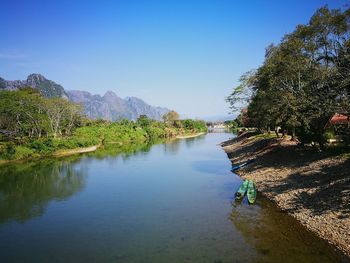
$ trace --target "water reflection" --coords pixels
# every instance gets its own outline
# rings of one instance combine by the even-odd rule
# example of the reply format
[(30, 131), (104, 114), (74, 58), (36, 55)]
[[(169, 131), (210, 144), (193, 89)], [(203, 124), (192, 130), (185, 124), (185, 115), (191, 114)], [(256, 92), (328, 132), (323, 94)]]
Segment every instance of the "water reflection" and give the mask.
[(187, 148), (192, 147), (199, 143), (201, 143), (204, 139), (205, 141), (205, 135), (201, 135), (199, 136), (193, 137), (191, 138), (187, 138), (185, 141), (185, 145), (186, 143)]
[(267, 200), (260, 196), (257, 205), (251, 206), (234, 202), (230, 218), (236, 229), (240, 231), (246, 242), (254, 247), (257, 252), (256, 259), (252, 262), (280, 262), (283, 258), (283, 262), (349, 262), (341, 259), (338, 253), (333, 252), (329, 246), (314, 235), (303, 228), (292, 218), (279, 210)]
[(66, 199), (82, 189), (85, 184), (85, 174), (84, 170), (74, 167), (74, 161), (70, 160), (63, 161), (47, 160), (39, 163), (17, 164), (10, 164), (2, 166), (0, 172), (0, 222), (4, 222), (10, 220), (14, 220), (22, 222), (34, 217), (41, 216), (44, 212), (49, 202), (53, 200), (62, 200)]
[(159, 141), (154, 141), (151, 143), (144, 143), (118, 144), (107, 144), (99, 148), (97, 151), (85, 154), (85, 156), (94, 157), (95, 159), (102, 160), (109, 158), (114, 160), (116, 156), (121, 156), (124, 161), (126, 161), (131, 157), (136, 155), (140, 155), (148, 153), (153, 145), (162, 143), (165, 141), (163, 140), (157, 140)]
[(187, 149), (191, 148), (198, 144), (198, 143), (202, 143), (205, 139), (205, 135), (200, 135), (202, 136), (198, 136), (184, 139), (177, 139), (169, 141), (167, 141), (169, 142), (164, 144), (164, 152), (165, 154), (176, 155), (183, 146), (185, 145)]
[(0, 223), (12, 220), (23, 222), (29, 219), (43, 215), (50, 201), (67, 199), (84, 188), (87, 175), (86, 167), (82, 168), (75, 167), (74, 163), (79, 163), (82, 158), (92, 158), (100, 160), (109, 160), (113, 163), (117, 161), (116, 157), (119, 156), (123, 162), (127, 162), (130, 157), (140, 155), (148, 154), (153, 144), (165, 142), (162, 139), (151, 143), (137, 143), (122, 145), (112, 144), (108, 144), (100, 148), (94, 152), (57, 159), (46, 159), (40, 162), (17, 163), (13, 163), (1, 166), (0, 175)]
[(227, 160), (200, 160), (196, 161), (193, 161), (192, 164), (192, 168), (197, 171), (211, 174), (224, 175), (228, 175), (228, 169)]
[(180, 140), (174, 140), (170, 143), (165, 143), (163, 148), (164, 152), (164, 154), (171, 155), (176, 155), (178, 152), (180, 148), (181, 144), (182, 141)]

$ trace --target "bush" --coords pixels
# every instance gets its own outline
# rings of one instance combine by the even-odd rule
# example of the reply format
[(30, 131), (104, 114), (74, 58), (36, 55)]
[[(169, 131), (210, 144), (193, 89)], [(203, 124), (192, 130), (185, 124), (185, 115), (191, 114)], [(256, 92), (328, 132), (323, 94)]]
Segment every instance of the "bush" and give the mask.
[(335, 139), (335, 135), (333, 130), (327, 130), (324, 135), (324, 138), (327, 140), (331, 139)]
[(15, 152), (13, 156), (14, 159), (21, 159), (25, 158), (32, 157), (35, 152), (31, 149), (23, 146), (18, 146), (15, 148)]
[(38, 152), (47, 153), (53, 152), (55, 150), (55, 146), (53, 140), (54, 139), (48, 138), (43, 138), (39, 139), (32, 141), (29, 145), (30, 148), (33, 149)]
[(14, 156), (16, 151), (16, 147), (14, 143), (12, 142), (2, 143), (0, 150), (0, 155), (1, 159), (14, 159)]

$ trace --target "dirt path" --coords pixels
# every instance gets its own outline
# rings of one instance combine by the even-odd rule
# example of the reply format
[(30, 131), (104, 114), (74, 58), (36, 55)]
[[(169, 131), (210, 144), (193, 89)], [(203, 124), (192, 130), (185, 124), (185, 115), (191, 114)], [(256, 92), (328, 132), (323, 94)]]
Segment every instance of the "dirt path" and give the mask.
[(277, 204), (280, 208), (293, 216), (309, 229), (338, 248), (350, 257), (350, 160), (349, 155), (337, 155), (325, 152), (321, 153), (313, 149), (302, 148), (289, 140), (279, 139), (269, 139), (246, 134), (221, 144), (233, 164), (244, 162), (250, 159), (256, 159), (253, 163), (237, 171), (238, 175), (255, 181), (259, 192)]

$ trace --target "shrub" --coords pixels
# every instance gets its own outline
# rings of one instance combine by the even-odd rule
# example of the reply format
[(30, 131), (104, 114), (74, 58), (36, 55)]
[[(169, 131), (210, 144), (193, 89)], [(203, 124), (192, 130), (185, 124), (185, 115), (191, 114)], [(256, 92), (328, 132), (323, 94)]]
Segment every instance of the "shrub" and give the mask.
[(12, 159), (16, 151), (15, 148), (15, 144), (13, 142), (10, 142), (6, 143), (6, 144), (4, 148), (4, 152), (3, 154), (6, 159)]
[(324, 135), (324, 138), (327, 140), (336, 138), (335, 137), (335, 135), (333, 130), (327, 130)]
[(21, 159), (31, 157), (33, 156), (34, 152), (32, 149), (22, 146), (18, 146), (15, 148), (15, 152), (13, 156), (14, 159)]
[(49, 153), (55, 150), (55, 146), (53, 140), (54, 139), (48, 138), (43, 138), (39, 139), (32, 141), (29, 145), (30, 148), (36, 150), (34, 151), (45, 153)]

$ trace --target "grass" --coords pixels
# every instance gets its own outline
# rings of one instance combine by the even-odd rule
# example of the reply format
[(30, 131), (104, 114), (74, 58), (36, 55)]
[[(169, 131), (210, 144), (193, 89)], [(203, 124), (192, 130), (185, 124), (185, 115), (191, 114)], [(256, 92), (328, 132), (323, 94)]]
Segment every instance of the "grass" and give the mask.
[(277, 138), (277, 135), (275, 133), (271, 132), (270, 134), (268, 133), (256, 134), (258, 135), (253, 136), (253, 138), (258, 139), (268, 139)]

